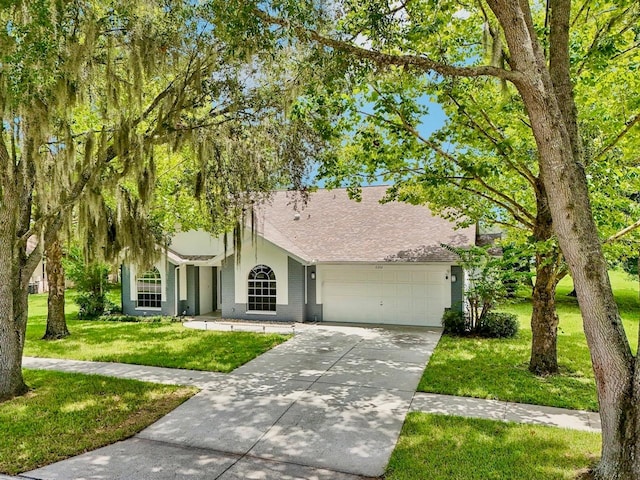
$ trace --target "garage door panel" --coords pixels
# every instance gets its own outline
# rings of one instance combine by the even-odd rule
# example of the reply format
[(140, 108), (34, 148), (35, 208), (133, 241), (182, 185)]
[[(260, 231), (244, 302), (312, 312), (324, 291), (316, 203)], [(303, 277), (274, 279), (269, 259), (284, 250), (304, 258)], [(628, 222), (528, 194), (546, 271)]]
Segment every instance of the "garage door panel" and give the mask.
[(328, 295), (331, 297), (340, 297), (344, 296), (353, 297), (368, 297), (372, 296), (379, 297), (382, 295), (382, 287), (378, 284), (341, 283), (329, 284), (325, 284), (324, 291), (324, 295)]
[(364, 267), (346, 266), (324, 267), (322, 277), (323, 316), (326, 321), (376, 323), (408, 325), (439, 326), (444, 309), (450, 301), (450, 284), (448, 278), (448, 266), (409, 265), (373, 266)]

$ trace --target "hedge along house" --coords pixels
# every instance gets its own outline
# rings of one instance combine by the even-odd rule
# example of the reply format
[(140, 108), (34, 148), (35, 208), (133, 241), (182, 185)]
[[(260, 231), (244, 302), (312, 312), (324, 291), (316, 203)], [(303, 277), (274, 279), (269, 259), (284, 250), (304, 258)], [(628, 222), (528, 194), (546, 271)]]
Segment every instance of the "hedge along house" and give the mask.
[(174, 236), (168, 250), (152, 270), (138, 273), (133, 267), (123, 266), (123, 312), (134, 315), (205, 315), (218, 310), (222, 318), (271, 321), (343, 322), (427, 326), (439, 326), (445, 308), (461, 308), (464, 276), (456, 256), (440, 244), (462, 247), (474, 245), (475, 227), (456, 229), (452, 222), (431, 214), (426, 207), (397, 202), (380, 203), (387, 187), (363, 187), (361, 203), (350, 200), (344, 189), (320, 190), (311, 194), (306, 204), (297, 206), (288, 192), (276, 192), (269, 203), (256, 207), (255, 233), (248, 226), (244, 234), (239, 258), (230, 244), (226, 250), (222, 239), (201, 231), (182, 232)]

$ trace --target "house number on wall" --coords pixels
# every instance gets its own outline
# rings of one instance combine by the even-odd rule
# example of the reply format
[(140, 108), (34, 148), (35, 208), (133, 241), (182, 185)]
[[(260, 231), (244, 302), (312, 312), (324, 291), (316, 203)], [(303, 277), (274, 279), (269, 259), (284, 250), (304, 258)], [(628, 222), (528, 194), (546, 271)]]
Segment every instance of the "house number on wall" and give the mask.
[(380, 270), (384, 268), (382, 265), (377, 265), (376, 264), (375, 269), (380, 269)]

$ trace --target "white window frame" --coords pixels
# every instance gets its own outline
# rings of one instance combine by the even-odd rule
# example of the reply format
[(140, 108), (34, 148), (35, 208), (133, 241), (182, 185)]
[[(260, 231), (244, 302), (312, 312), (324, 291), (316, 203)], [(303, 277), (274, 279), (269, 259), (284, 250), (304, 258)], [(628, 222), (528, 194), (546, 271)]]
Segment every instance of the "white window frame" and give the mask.
[[(153, 267), (152, 269), (145, 272), (140, 275), (136, 275), (135, 287), (136, 289), (136, 309), (141, 310), (155, 310), (160, 311), (162, 308), (162, 291), (163, 287), (162, 280), (162, 275), (157, 267)], [(142, 305), (141, 306), (140, 295), (150, 295), (153, 294), (157, 295), (157, 300), (153, 300), (153, 303), (158, 303), (158, 306)], [(151, 299), (147, 299), (142, 303), (151, 303)], [(141, 290), (141, 281), (144, 285)], [(153, 274), (153, 278), (149, 276)]]
[[(247, 281), (247, 313), (251, 313), (275, 315), (277, 307), (277, 281), (275, 271), (267, 265), (259, 264), (252, 268), (249, 273)], [(261, 274), (266, 274), (267, 278), (255, 278)], [(266, 305), (267, 309), (263, 309)]]

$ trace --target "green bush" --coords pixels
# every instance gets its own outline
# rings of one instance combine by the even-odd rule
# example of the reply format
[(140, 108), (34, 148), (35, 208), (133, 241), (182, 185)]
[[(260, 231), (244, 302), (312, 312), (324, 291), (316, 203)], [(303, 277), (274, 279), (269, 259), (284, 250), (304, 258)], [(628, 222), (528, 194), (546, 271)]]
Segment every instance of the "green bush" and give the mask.
[(459, 336), (465, 336), (469, 334), (469, 323), (463, 312), (449, 309), (450, 310), (445, 310), (444, 314), (442, 318), (442, 322), (444, 333)]
[(103, 314), (106, 300), (104, 294), (97, 294), (94, 292), (80, 292), (76, 297), (75, 301), (79, 307), (78, 316), (79, 319), (88, 319), (95, 318)]
[(519, 325), (516, 315), (511, 313), (491, 312), (486, 315), (481, 321), (479, 325), (478, 332), (480, 336), (492, 338), (509, 338), (513, 337), (517, 334)]
[(120, 306), (115, 303), (108, 298), (105, 298), (103, 315), (108, 316), (108, 315), (112, 315), (121, 314), (122, 310)]
[(446, 310), (442, 318), (442, 322), (444, 333), (457, 336), (470, 336), (475, 335), (488, 338), (509, 338), (513, 337), (517, 334), (519, 325), (515, 314), (491, 312), (480, 317), (475, 329), (471, 327), (471, 323), (469, 319), (463, 312), (454, 310)]

